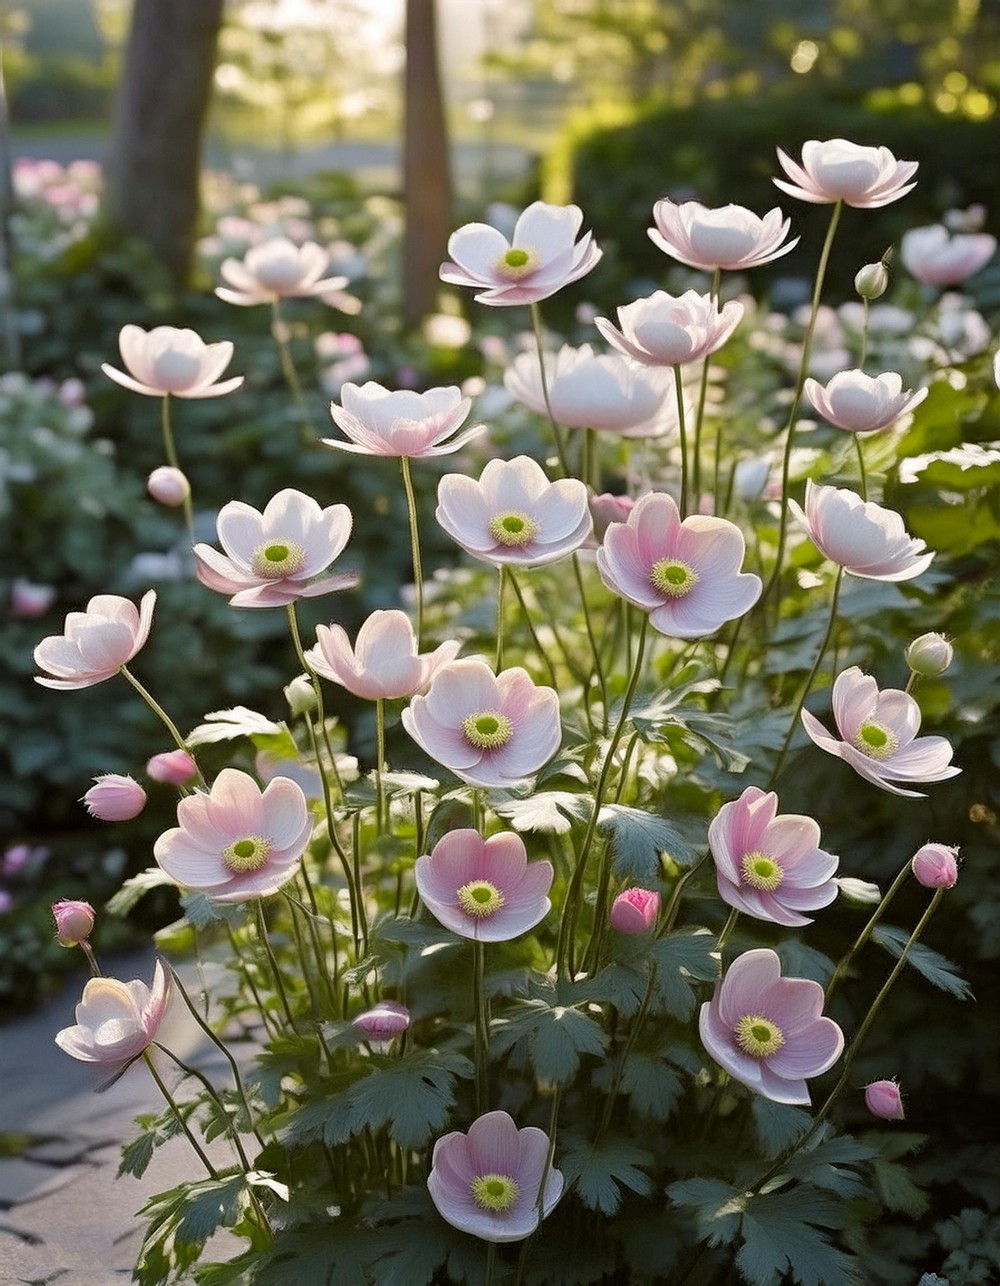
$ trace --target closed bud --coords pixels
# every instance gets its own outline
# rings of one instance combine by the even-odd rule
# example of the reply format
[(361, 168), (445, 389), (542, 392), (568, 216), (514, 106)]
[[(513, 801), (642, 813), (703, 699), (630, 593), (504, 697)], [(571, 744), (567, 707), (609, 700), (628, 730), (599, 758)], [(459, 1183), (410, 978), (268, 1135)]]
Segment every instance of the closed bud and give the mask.
[(873, 301), (881, 297), (888, 288), (889, 280), (888, 268), (884, 262), (868, 263), (860, 269), (854, 279), (855, 290), (862, 299), (869, 301)]
[(149, 759), (146, 766), (146, 771), (151, 780), (171, 785), (180, 786), (191, 780), (198, 772), (197, 766), (190, 754), (179, 748), (173, 751), (156, 754)]
[(57, 940), (63, 947), (75, 947), (87, 941), (95, 923), (95, 910), (89, 903), (82, 901), (62, 900), (52, 905), (51, 910), (55, 921), (57, 933)]
[(631, 888), (618, 895), (613, 903), (610, 915), (610, 926), (621, 933), (636, 935), (649, 931), (655, 923), (660, 909), (660, 893), (640, 888)]
[(630, 497), (606, 493), (592, 495), (588, 501), (594, 526), (594, 535), (597, 540), (602, 540), (610, 523), (623, 523), (627, 521), (629, 514), (634, 506), (634, 502)]
[(892, 1080), (881, 1080), (870, 1083), (865, 1089), (864, 1095), (867, 1108), (875, 1116), (885, 1120), (904, 1120), (904, 1113), (898, 1084)]
[(106, 821), (123, 821), (132, 819), (141, 813), (146, 803), (146, 792), (131, 776), (116, 774), (103, 774), (95, 778), (95, 783), (86, 793), (82, 800), (91, 816)]
[(352, 1022), (353, 1028), (367, 1040), (380, 1042), (389, 1041), (406, 1031), (410, 1024), (410, 1014), (407, 1007), (392, 1001), (381, 1001), (371, 1009), (355, 1017)]
[(305, 675), (300, 675), (294, 679), (283, 689), (285, 697), (293, 715), (297, 717), (307, 714), (315, 708), (317, 703), (316, 694), (311, 680)]
[(911, 642), (905, 651), (905, 659), (911, 671), (921, 677), (935, 677), (947, 670), (952, 663), (954, 650), (947, 638), (939, 633), (930, 632), (920, 636)]
[(170, 507), (177, 507), (183, 504), (190, 494), (191, 489), (187, 477), (180, 469), (170, 466), (160, 466), (151, 473), (147, 481), (147, 489), (150, 495), (161, 504)]
[(927, 843), (919, 849), (912, 859), (911, 866), (915, 877), (920, 884), (927, 888), (934, 889), (951, 888), (956, 884), (958, 876), (957, 857), (958, 850), (939, 843)]

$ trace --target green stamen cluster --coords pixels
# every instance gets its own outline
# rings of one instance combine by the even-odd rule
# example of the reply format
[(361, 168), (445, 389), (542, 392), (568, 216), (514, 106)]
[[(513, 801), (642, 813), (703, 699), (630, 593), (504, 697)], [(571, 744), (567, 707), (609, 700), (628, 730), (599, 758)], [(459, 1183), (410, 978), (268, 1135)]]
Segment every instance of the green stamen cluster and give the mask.
[(777, 1052), (786, 1042), (778, 1025), (761, 1015), (744, 1015), (737, 1024), (734, 1032), (737, 1043), (743, 1051), (752, 1057), (762, 1059), (770, 1056)]
[(650, 570), (649, 580), (654, 589), (670, 598), (680, 598), (689, 593), (698, 583), (700, 578), (695, 570), (683, 560), (666, 558), (654, 563)]
[(875, 760), (885, 760), (899, 748), (899, 740), (895, 733), (885, 725), (870, 719), (861, 725), (852, 742), (855, 748)]
[(755, 889), (772, 892), (779, 887), (783, 879), (783, 871), (779, 863), (764, 852), (754, 851), (744, 855), (741, 864), (743, 882)]
[(261, 546), (253, 555), (252, 564), (253, 569), (257, 574), (267, 578), (280, 578), (295, 575), (305, 564), (305, 550), (294, 541), (276, 541)]
[(498, 259), (495, 265), (495, 269), (498, 275), (510, 281), (520, 280), (535, 270), (540, 262), (539, 255), (533, 250), (515, 247), (508, 250)]
[(538, 534), (539, 524), (529, 516), (520, 512), (499, 513), (491, 519), (488, 528), (490, 534), (497, 543), (507, 547), (524, 547)]
[(257, 871), (263, 867), (267, 861), (273, 846), (272, 841), (260, 836), (248, 836), (227, 846), (222, 853), (222, 858), (226, 866), (233, 872), (238, 874)]
[(463, 910), (469, 915), (477, 919), (485, 919), (495, 914), (505, 904), (505, 897), (497, 887), (487, 880), (474, 880), (457, 889), (456, 895)]
[(494, 1213), (506, 1213), (516, 1204), (520, 1195), (519, 1184), (512, 1178), (505, 1175), (491, 1173), (476, 1177), (471, 1184), (471, 1193), (474, 1200), (481, 1209)]
[(487, 710), (471, 714), (462, 723), (463, 733), (471, 745), (480, 750), (496, 749), (506, 744), (513, 735), (513, 725), (510, 719), (500, 711)]

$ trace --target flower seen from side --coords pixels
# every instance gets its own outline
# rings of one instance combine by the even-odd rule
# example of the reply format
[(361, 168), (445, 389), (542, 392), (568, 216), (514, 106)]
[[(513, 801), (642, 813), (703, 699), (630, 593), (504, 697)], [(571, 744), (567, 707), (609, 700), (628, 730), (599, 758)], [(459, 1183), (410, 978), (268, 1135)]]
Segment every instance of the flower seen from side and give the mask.
[(464, 397), (456, 386), (432, 388), (420, 393), (407, 389), (390, 391), (371, 380), (360, 386), (349, 382), (340, 389), (341, 404), (331, 403), (330, 414), (347, 439), (323, 438), (324, 445), (355, 454), (379, 456), (425, 458), (456, 452), (486, 429), (478, 423), (459, 432), (470, 411), (471, 399)]
[(475, 829), (459, 829), (448, 832), (428, 855), (418, 857), (415, 870), (416, 886), (425, 905), (442, 925), (463, 937), (481, 941), (507, 941), (535, 927), (552, 909), (548, 895), (553, 879), (553, 866), (547, 861), (528, 862), (525, 845), (518, 835), (507, 831), (483, 839)]
[(952, 233), (942, 224), (907, 230), (903, 235), (900, 248), (902, 262), (910, 274), (923, 284), (939, 287), (961, 284), (983, 268), (992, 259), (998, 243), (993, 235), (982, 233)]
[(665, 385), (618, 354), (596, 354), (591, 344), (577, 346), (563, 345), (557, 353), (545, 352), (546, 390), (542, 385), (538, 355), (532, 351), (519, 354), (504, 372), (504, 386), (510, 394), (539, 416), (547, 416), (549, 408), (556, 423), (573, 428), (588, 428), (625, 433), (644, 426), (657, 415), (665, 398)]
[(753, 917), (790, 927), (801, 926), (812, 922), (803, 912), (817, 910), (835, 901), (839, 889), (833, 877), (840, 859), (820, 849), (820, 828), (812, 818), (795, 814), (777, 815), (778, 795), (749, 786), (737, 800), (724, 804), (708, 828), (709, 845), (715, 863), (720, 897), (730, 906)]
[(831, 736), (821, 722), (805, 709), (800, 716), (806, 733), (819, 748), (843, 760), (869, 782), (893, 794), (922, 798), (922, 792), (906, 789), (894, 783), (921, 784), (946, 780), (959, 774), (961, 770), (951, 764), (953, 750), (946, 738), (939, 736), (918, 736), (921, 718), (920, 708), (915, 699), (899, 689), (879, 690), (875, 680), (856, 667), (851, 667), (837, 676), (832, 693), (833, 714), (839, 737)]
[(149, 777), (156, 782), (178, 786), (186, 784), (197, 775), (198, 769), (194, 759), (185, 750), (177, 749), (169, 752), (162, 752), (153, 756), (147, 761), (146, 770)]
[(648, 229), (648, 235), (656, 246), (670, 256), (691, 267), (712, 271), (716, 269), (742, 270), (763, 265), (788, 253), (797, 245), (799, 238), (786, 241), (791, 221), (776, 207), (761, 218), (744, 207), (734, 204), (712, 209), (694, 200), (678, 204), (664, 197), (653, 208), (654, 227)]
[(846, 572), (859, 578), (892, 582), (910, 580), (925, 571), (935, 556), (934, 552), (925, 552), (925, 541), (908, 535), (900, 514), (872, 502), (867, 502), (851, 490), (815, 484), (807, 480), (804, 511), (792, 498), (787, 501), (792, 512), (824, 557), (844, 568)]
[(505, 306), (538, 302), (551, 296), (564, 286), (581, 278), (594, 268), (602, 255), (588, 231), (577, 241), (583, 222), (583, 213), (576, 205), (562, 206), (536, 201), (519, 214), (510, 241), (497, 228), (481, 223), (467, 224), (452, 233), (448, 243), (449, 261), (441, 265), (440, 276), (446, 283), (476, 288), (476, 302), (494, 306)]
[(878, 1080), (867, 1085), (864, 1092), (864, 1098), (867, 1109), (875, 1116), (884, 1120), (903, 1120), (905, 1115), (898, 1083), (894, 1080)]
[(151, 988), (140, 980), (124, 982), (108, 977), (93, 977), (85, 984), (81, 1001), (75, 1009), (76, 1024), (59, 1031), (55, 1037), (56, 1045), (72, 1057), (81, 1061), (98, 1064), (118, 1074), (143, 1053), (156, 1036), (167, 1009), (171, 993), (171, 979), (161, 961), (157, 959)]
[(418, 654), (417, 643), (412, 624), (404, 612), (394, 609), (374, 611), (360, 627), (353, 649), (345, 630), (337, 624), (317, 626), (317, 644), (305, 654), (311, 668), (323, 677), (343, 687), (356, 696), (369, 700), (411, 697), (426, 690), (438, 670), (456, 657), (461, 647), (460, 641), (447, 641), (430, 653)]
[(390, 1041), (407, 1030), (410, 1025), (410, 1010), (400, 1003), (388, 1000), (383, 1000), (364, 1012), (357, 1015), (352, 1021), (352, 1027), (366, 1040), (382, 1043)]
[(777, 1103), (810, 1104), (806, 1080), (826, 1072), (840, 1058), (844, 1042), (840, 1026), (822, 1015), (824, 989), (812, 980), (782, 977), (779, 956), (768, 948), (745, 951), (729, 967), (710, 1001), (701, 1006), (699, 1023), (701, 1039), (708, 1052), (731, 1076), (755, 1092)]
[(870, 432), (887, 428), (922, 402), (928, 395), (928, 389), (903, 390), (901, 376), (895, 372), (885, 372), (872, 377), (857, 369), (836, 373), (825, 386), (813, 378), (807, 378), (804, 385), (804, 393), (820, 416), (837, 427), (851, 433)]
[(153, 499), (167, 507), (177, 507), (183, 504), (191, 493), (190, 483), (185, 474), (178, 468), (171, 466), (160, 466), (152, 471), (147, 480), (147, 491)]
[(952, 888), (958, 881), (957, 849), (938, 843), (927, 843), (918, 850), (911, 862), (911, 867), (916, 880), (923, 886), (931, 889)]
[(123, 821), (132, 819), (142, 812), (146, 803), (146, 792), (131, 776), (119, 774), (102, 774), (95, 778), (95, 784), (84, 794), (83, 801), (90, 815), (103, 821)]
[(62, 900), (52, 905), (51, 910), (56, 927), (57, 942), (65, 947), (75, 947), (87, 941), (94, 927), (95, 913), (93, 906), (86, 901)]
[(522, 667), (509, 668), (496, 675), (482, 659), (458, 659), (438, 669), (427, 695), (415, 697), (401, 715), (405, 730), (429, 756), (469, 784), (484, 786), (508, 786), (534, 776), (555, 753), (561, 741), (558, 694), (550, 687), (537, 686)]
[(740, 529), (726, 519), (694, 514), (682, 521), (673, 498), (662, 492), (651, 492), (639, 499), (624, 523), (611, 523), (597, 554), (598, 569), (607, 588), (649, 613), (650, 622), (659, 632), (679, 638), (700, 638), (714, 633), (723, 623), (745, 613), (757, 600), (763, 587), (758, 575), (740, 572), (746, 546)]
[(729, 338), (743, 317), (744, 306), (734, 299), (725, 303), (720, 311), (713, 297), (690, 290), (678, 297), (659, 291), (617, 309), (618, 327), (604, 317), (595, 318), (595, 325), (607, 342), (625, 356), (646, 366), (674, 366), (698, 361), (720, 349)]
[(273, 237), (250, 248), (242, 260), (231, 257), (225, 259), (220, 266), (220, 274), (227, 285), (216, 288), (215, 293), (223, 301), (240, 306), (251, 306), (288, 297), (315, 296), (343, 289), (349, 282), (345, 276), (323, 277), (328, 264), (328, 253), (316, 242), (306, 242), (299, 246), (285, 237)]
[(614, 900), (609, 917), (611, 926), (616, 931), (630, 935), (637, 935), (648, 932), (654, 927), (660, 910), (661, 897), (658, 892), (635, 887), (622, 891)]
[(174, 396), (187, 399), (217, 397), (233, 391), (242, 385), (244, 377), (240, 376), (216, 383), (233, 356), (234, 346), (230, 340), (206, 344), (193, 330), (161, 325), (148, 332), (135, 325), (127, 325), (120, 331), (119, 344), (122, 360), (127, 369), (127, 374), (104, 362), (101, 368), (104, 374), (119, 384), (135, 392), (154, 397)]
[(888, 148), (858, 145), (843, 138), (822, 141), (812, 140), (803, 144), (800, 165), (779, 147), (776, 154), (788, 180), (773, 179), (774, 184), (785, 193), (809, 203), (826, 204), (842, 201), (849, 206), (869, 209), (882, 207), (906, 195), (915, 185), (916, 161), (898, 161)]
[(442, 1137), (435, 1144), (428, 1187), (433, 1203), (445, 1221), (462, 1231), (489, 1242), (514, 1242), (527, 1238), (552, 1211), (562, 1195), (565, 1181), (561, 1172), (548, 1164), (549, 1139), (545, 1132), (533, 1126), (519, 1129), (507, 1112), (493, 1111), (476, 1118), (466, 1134), (457, 1130)]
[(227, 767), (218, 775), (209, 792), (199, 791), (180, 800), (177, 810), (179, 826), (163, 833), (154, 844), (154, 857), (159, 866), (180, 885), (201, 892), (212, 901), (223, 903), (236, 903), (273, 894), (295, 875), (313, 828), (305, 794), (299, 785), (284, 777), (275, 777), (262, 792), (248, 773)]
[(323, 508), (312, 498), (291, 488), (274, 495), (261, 512), (238, 500), (224, 504), (217, 517), (217, 532), (224, 554), (203, 543), (194, 547), (197, 577), (204, 586), (230, 596), (231, 605), (248, 609), (284, 606), (304, 597), (314, 597), (356, 586), (359, 578), (355, 572), (325, 577), (320, 574), (341, 554), (351, 534), (353, 520), (350, 509), (342, 503)]
[(34, 649), (34, 662), (51, 677), (36, 677), (35, 682), (50, 688), (69, 690), (90, 687), (113, 676), (142, 649), (148, 639), (156, 598), (155, 591), (149, 590), (143, 597), (138, 607), (129, 600), (115, 595), (99, 595), (90, 599), (84, 612), (70, 612), (65, 619), (64, 634), (45, 637)]

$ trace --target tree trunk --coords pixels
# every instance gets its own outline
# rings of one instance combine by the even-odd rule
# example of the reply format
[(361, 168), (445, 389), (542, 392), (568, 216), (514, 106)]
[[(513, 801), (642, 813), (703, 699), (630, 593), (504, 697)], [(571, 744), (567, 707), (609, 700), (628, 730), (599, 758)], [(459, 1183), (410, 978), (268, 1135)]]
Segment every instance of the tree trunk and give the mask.
[(435, 0), (406, 0), (406, 59), (404, 89), (405, 111), (403, 173), (405, 215), (403, 324), (412, 328), (434, 309), (439, 285), (438, 268), (446, 257), (447, 242), (451, 229), (451, 189), (448, 142), (438, 62)]
[(116, 112), (105, 199), (105, 212), (112, 226), (147, 243), (178, 285), (186, 280), (190, 266), (198, 218), (201, 140), (210, 97), (224, 0), (135, 0)]

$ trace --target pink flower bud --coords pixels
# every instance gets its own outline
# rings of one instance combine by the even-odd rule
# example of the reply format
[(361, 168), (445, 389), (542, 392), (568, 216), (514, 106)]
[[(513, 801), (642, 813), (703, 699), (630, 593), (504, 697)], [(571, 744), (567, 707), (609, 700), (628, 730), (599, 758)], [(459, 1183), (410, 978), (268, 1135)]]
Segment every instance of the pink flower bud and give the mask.
[(911, 865), (914, 875), (920, 884), (931, 889), (951, 888), (956, 884), (958, 876), (957, 863), (956, 859), (958, 850), (939, 843), (927, 843), (919, 849), (912, 859)]
[(867, 1108), (875, 1116), (885, 1120), (904, 1120), (904, 1113), (898, 1083), (892, 1080), (881, 1080), (870, 1083), (865, 1089), (864, 1095)]
[(161, 504), (170, 507), (177, 507), (183, 504), (190, 494), (190, 485), (187, 478), (180, 469), (169, 466), (160, 466), (151, 473), (147, 481), (147, 489), (150, 495)]
[(351, 1024), (366, 1040), (387, 1041), (403, 1033), (410, 1026), (410, 1014), (408, 1008), (396, 1002), (386, 1000), (378, 1003), (371, 1009), (355, 1017)]
[(613, 522), (626, 522), (635, 502), (628, 496), (603, 493), (591, 496), (589, 504), (594, 526), (594, 536), (599, 540), (603, 538), (609, 524)]
[(56, 599), (56, 591), (54, 587), (42, 584), (36, 584), (19, 577), (13, 583), (10, 596), (10, 610), (13, 617), (21, 619), (32, 619), (44, 615)]
[(130, 776), (117, 774), (102, 774), (95, 778), (95, 784), (86, 793), (82, 800), (91, 816), (107, 821), (125, 821), (135, 817), (145, 808), (146, 794), (142, 787)]
[(149, 759), (146, 766), (147, 775), (154, 781), (177, 786), (183, 785), (194, 777), (198, 770), (194, 760), (186, 751), (179, 749), (173, 751), (156, 754)]
[(912, 672), (923, 677), (935, 677), (947, 670), (953, 659), (953, 647), (944, 635), (933, 632), (922, 635), (912, 641), (905, 651), (905, 659)]
[(661, 899), (658, 892), (637, 888), (630, 888), (617, 896), (613, 904), (610, 915), (610, 925), (619, 932), (634, 935), (647, 932), (654, 924), (659, 913)]
[(82, 901), (62, 900), (52, 905), (51, 909), (57, 929), (57, 939), (60, 945), (67, 947), (77, 946), (87, 941), (95, 923), (95, 910), (89, 903)]

